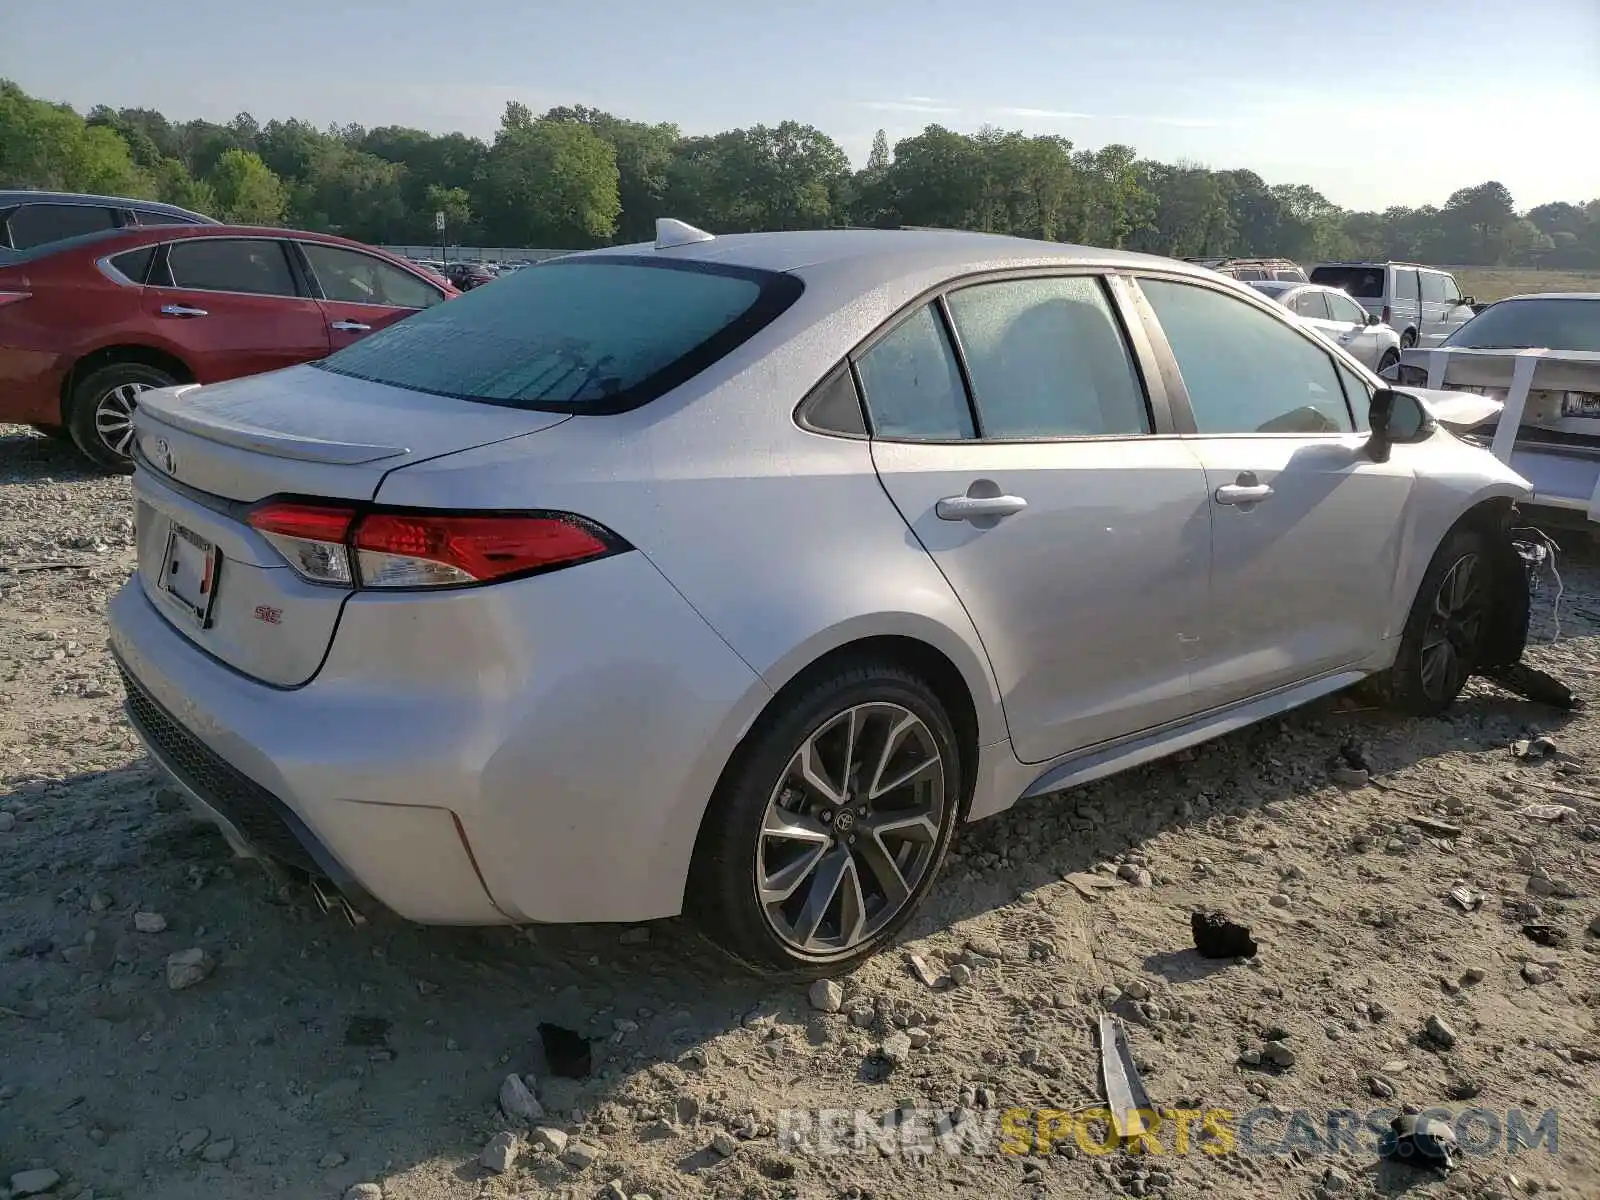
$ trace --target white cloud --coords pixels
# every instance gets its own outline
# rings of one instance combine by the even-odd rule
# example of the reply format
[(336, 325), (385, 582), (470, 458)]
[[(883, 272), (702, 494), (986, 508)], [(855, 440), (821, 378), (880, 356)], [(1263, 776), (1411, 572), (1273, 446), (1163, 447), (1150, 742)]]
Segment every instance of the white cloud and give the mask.
[(879, 111), (933, 114), (954, 114), (960, 112), (959, 108), (942, 104), (928, 97), (909, 97), (901, 100), (878, 100), (858, 102), (861, 107)]

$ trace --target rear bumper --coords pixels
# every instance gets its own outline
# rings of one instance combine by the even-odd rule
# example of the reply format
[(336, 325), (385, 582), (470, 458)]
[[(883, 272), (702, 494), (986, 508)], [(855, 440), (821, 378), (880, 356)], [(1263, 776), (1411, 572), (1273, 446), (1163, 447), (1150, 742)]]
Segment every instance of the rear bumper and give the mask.
[(176, 631), (132, 579), (109, 605), (112, 649), (127, 674), (133, 725), (165, 767), (255, 849), (369, 895), (405, 918), (429, 924), (642, 920), (677, 914), (704, 806), (737, 739), (770, 693), (640, 554), (632, 553), (542, 577), (446, 596), (352, 596), (321, 672), (305, 687), (282, 690), (249, 679), (210, 657)]
[(1535, 448), (1522, 443), (1514, 447), (1510, 459), (1510, 466), (1532, 484), (1533, 496), (1520, 503), (1523, 508), (1558, 510), (1564, 515), (1577, 520), (1600, 521), (1600, 454), (1592, 450), (1564, 449), (1546, 445)]

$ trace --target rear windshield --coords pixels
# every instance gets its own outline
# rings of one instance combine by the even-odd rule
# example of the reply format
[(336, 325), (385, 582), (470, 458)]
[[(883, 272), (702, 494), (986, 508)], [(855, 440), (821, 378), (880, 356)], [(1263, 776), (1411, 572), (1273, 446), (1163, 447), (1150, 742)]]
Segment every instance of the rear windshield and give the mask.
[(1381, 267), (1330, 266), (1315, 267), (1310, 274), (1310, 281), (1344, 291), (1355, 298), (1380, 300), (1384, 295), (1385, 269)]
[(409, 389), (504, 406), (562, 412), (604, 413), (626, 411), (670, 390), (732, 351), (789, 307), (804, 287), (796, 276), (706, 263), (608, 255), (557, 260), (521, 270), (385, 328), (315, 364), (331, 372)]
[(1600, 299), (1527, 299), (1495, 303), (1448, 336), (1442, 344), (1454, 347), (1488, 349), (1546, 348), (1550, 350), (1600, 352)]

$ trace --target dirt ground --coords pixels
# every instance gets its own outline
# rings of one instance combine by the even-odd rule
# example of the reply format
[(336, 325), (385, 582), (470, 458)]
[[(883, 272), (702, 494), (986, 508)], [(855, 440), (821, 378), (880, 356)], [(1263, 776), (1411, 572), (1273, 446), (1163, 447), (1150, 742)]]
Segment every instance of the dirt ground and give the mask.
[[(47, 1196), (102, 1199), (576, 1197), (1057, 1197), (1600, 1196), (1600, 709), (1567, 717), (1475, 683), (1446, 719), (1410, 722), (1336, 699), (1099, 785), (1027, 805), (968, 829), (908, 939), (830, 989), (769, 985), (732, 974), (683, 926), (420, 930), (390, 919), (359, 930), (318, 912), (305, 892), (282, 892), (165, 794), (123, 719), (102, 613), (132, 565), (129, 484), (85, 473), (62, 445), (0, 427), (0, 1200), (48, 1184)], [(1221, 1130), (1180, 1145), (1170, 1122), (1140, 1151), (1101, 1152), (1099, 1123), (1051, 1116), (1041, 1145), (1035, 1109), (1076, 1110), (1100, 1097), (1095, 1020), (1106, 1009), (1120, 1017), (1155, 1105), (1211, 1111)], [(822, 1153), (816, 1127), (782, 1110), (915, 1108), (1001, 1122), (985, 1153)], [(1477, 1110), (1475, 1151), (1449, 1176), (1378, 1160), (1374, 1137), (1325, 1138), (1329, 1110), (1396, 1110), (1406, 1105)], [(1529, 656), (1590, 698), (1600, 689), (1600, 560), (1568, 550), (1558, 640)], [(1219, 907), (1252, 926), (1262, 949), (1252, 961), (1205, 962), (1191, 950), (1190, 912)], [(590, 1079), (558, 1078), (541, 1047), (541, 1022), (593, 1037)], [(524, 1075), (546, 1111), (527, 1121), (505, 1116), (496, 1100), (509, 1073)], [(170, 987), (168, 956), (201, 949), (215, 970), (191, 987)], [(1487, 1133), (1515, 1108), (1539, 1145), (1513, 1153)], [(1349, 742), (1366, 754), (1376, 782), (1365, 786), (1329, 765)], [(504, 1131), (516, 1161), (499, 1175), (480, 1165), (480, 1151)], [(1064, 876), (1097, 870), (1117, 884), (1087, 900)], [(1513, 742), (1550, 735), (1557, 751), (1539, 762), (1513, 756)], [(1536, 638), (1551, 641), (1553, 587), (1537, 596)], [(913, 951), (949, 981), (930, 988), (907, 964)], [(1471, 913), (1446, 898), (1458, 882), (1485, 896)], [(1532, 803), (1570, 806), (1558, 821), (1518, 813)], [(1522, 926), (1551, 927), (1538, 945)]]

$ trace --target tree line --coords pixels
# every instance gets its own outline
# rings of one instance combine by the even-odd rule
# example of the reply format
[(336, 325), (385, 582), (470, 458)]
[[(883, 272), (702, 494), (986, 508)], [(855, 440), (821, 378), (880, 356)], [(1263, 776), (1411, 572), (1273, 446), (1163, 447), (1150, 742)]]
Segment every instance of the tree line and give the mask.
[(1494, 180), (1457, 190), (1442, 206), (1347, 212), (1307, 185), (1269, 185), (1253, 172), (1143, 159), (1125, 144), (1078, 150), (1068, 138), (986, 128), (967, 134), (935, 124), (892, 145), (879, 130), (864, 168), (854, 169), (842, 148), (820, 129), (796, 121), (687, 136), (674, 124), (638, 122), (586, 107), (558, 107), (536, 116), (523, 103), (509, 102), (493, 141), (395, 126), (318, 126), (299, 120), (173, 121), (154, 109), (95, 107), (86, 114), (28, 95), (10, 81), (0, 81), (0, 187), (35, 187), (160, 199), (231, 221), (329, 231), (370, 243), (425, 244), (435, 240), (435, 212), (445, 213), (451, 243), (575, 248), (651, 239), (656, 217), (671, 215), (716, 232), (851, 226), (958, 227), (1185, 257), (1281, 255), (1302, 262), (1351, 257), (1409, 259), (1450, 264), (1600, 268), (1600, 201), (1547, 203), (1519, 214), (1508, 189)]

